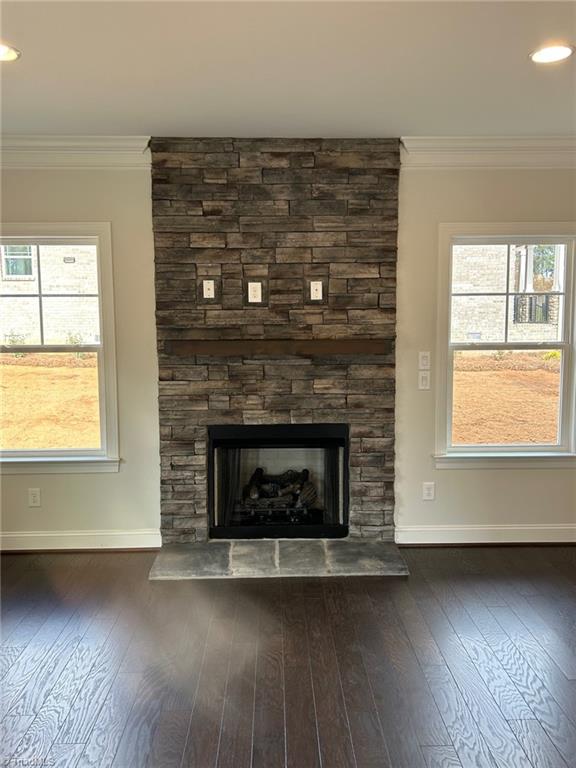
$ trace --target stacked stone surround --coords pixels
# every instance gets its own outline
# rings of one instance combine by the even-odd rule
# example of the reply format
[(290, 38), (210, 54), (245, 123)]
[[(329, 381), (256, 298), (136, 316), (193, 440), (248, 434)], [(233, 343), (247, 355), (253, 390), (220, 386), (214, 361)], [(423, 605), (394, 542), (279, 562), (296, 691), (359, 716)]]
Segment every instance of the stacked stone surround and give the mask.
[[(350, 424), (350, 536), (393, 540), (395, 327), (399, 146), (397, 139), (196, 139), (160, 138), (151, 140), (152, 158), (161, 447), (162, 533), (164, 543), (203, 540), (208, 536), (206, 450), (207, 424), (342, 423)], [(304, 355), (275, 354), (273, 342), (267, 355), (246, 352), (249, 340), (281, 340), (316, 341), (319, 351)], [(375, 353), (339, 354), (337, 348), (326, 355), (322, 342), (353, 339), (374, 341)], [(193, 341), (213, 342), (238, 339), (238, 355), (209, 354), (192, 354)], [(247, 305), (246, 281), (263, 281), (265, 304)], [(206, 278), (216, 280), (216, 300), (202, 300), (199, 285)], [(321, 304), (309, 300), (309, 281), (322, 280), (325, 294)]]

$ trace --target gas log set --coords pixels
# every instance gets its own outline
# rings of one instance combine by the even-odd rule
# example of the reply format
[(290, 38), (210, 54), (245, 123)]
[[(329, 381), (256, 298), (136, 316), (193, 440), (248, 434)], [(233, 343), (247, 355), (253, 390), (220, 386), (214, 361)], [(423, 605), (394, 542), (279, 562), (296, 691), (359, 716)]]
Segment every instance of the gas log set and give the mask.
[(208, 427), (208, 507), (210, 538), (311, 538), (342, 537), (348, 534), (348, 455), (349, 429), (347, 424), (298, 424), (264, 425), (212, 425)]
[(234, 506), (234, 513), (242, 523), (256, 525), (277, 524), (312, 523), (321, 522), (323, 512), (317, 505), (318, 497), (316, 487), (310, 479), (309, 469), (298, 471), (290, 469), (280, 474), (266, 474), (263, 468), (259, 467), (253, 472), (247, 485), (243, 488), (241, 501), (237, 501)]

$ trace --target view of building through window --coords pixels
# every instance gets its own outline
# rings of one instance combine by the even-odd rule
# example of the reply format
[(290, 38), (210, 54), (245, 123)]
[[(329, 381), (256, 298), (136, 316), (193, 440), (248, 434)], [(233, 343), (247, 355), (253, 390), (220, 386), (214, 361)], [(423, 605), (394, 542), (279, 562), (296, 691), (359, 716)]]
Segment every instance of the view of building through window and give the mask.
[(0, 298), (0, 331), (3, 350), (0, 360), (0, 381), (2, 388), (2, 411), (0, 415), (0, 448), (5, 451), (96, 450), (101, 448), (99, 374), (101, 339), (99, 308), (97, 246), (93, 244), (50, 244), (2, 245), (1, 253)]
[(31, 246), (23, 245), (8, 246), (3, 247), (2, 270), (4, 279), (32, 278), (34, 261)]
[(564, 308), (565, 304), (566, 244), (505, 244), (457, 244), (452, 249), (450, 340), (452, 370), (451, 445), (456, 446), (552, 446), (560, 443), (560, 415), (562, 372), (565, 356)]

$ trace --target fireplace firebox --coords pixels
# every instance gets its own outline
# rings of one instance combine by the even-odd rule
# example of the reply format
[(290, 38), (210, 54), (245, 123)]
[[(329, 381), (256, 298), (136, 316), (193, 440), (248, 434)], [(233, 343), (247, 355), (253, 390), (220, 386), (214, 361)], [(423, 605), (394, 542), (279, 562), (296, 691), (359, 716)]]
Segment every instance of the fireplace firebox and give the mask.
[(221, 425), (208, 427), (208, 489), (209, 535), (213, 538), (314, 538), (343, 537), (348, 534), (348, 471), (349, 427), (345, 424), (292, 424), (288, 425)]

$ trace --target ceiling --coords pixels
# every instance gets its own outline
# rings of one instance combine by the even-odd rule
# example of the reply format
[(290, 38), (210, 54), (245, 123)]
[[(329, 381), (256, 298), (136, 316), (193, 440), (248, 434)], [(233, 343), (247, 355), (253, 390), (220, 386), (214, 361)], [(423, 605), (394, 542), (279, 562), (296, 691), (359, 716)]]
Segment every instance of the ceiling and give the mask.
[(527, 54), (547, 40), (561, 39), (576, 43), (576, 2), (230, 2), (2, 2), (2, 37), (23, 51), (21, 61), (1, 66), (2, 132), (12, 134), (42, 134), (300, 136), (517, 136), (576, 134), (576, 58), (552, 67), (536, 67)]

